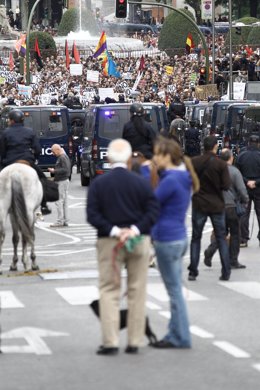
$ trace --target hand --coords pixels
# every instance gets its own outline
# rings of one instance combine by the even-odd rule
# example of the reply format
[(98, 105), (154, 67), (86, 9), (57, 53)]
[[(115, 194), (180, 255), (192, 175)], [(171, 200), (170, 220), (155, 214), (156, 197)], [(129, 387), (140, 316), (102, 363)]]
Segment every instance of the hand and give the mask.
[(136, 236), (136, 232), (133, 230), (129, 228), (123, 228), (122, 230), (121, 228), (121, 232), (119, 238), (119, 239), (121, 243), (125, 243), (129, 238), (132, 238)]
[(54, 168), (48, 168), (48, 170), (50, 173), (54, 173)]
[(256, 181), (252, 180), (248, 180), (250, 181), (247, 181), (247, 186), (251, 189), (257, 188), (256, 187)]

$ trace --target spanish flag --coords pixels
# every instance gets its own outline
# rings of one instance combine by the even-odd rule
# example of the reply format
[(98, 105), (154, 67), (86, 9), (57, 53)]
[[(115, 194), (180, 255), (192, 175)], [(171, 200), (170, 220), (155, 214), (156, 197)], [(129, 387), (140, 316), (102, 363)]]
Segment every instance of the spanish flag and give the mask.
[(191, 33), (188, 33), (188, 35), (186, 41), (186, 50), (187, 54), (190, 54), (191, 50), (191, 48), (194, 48), (194, 43)]
[(100, 56), (101, 54), (107, 50), (106, 33), (103, 31), (101, 35), (100, 39), (93, 55), (93, 58), (96, 58)]

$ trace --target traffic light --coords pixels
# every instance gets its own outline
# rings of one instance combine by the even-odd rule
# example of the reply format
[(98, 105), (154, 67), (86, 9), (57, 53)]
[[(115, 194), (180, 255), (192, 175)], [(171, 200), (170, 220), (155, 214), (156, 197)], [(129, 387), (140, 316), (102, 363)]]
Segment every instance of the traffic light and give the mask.
[(16, 73), (20, 73), (20, 60), (18, 57), (16, 60), (15, 58), (14, 70)]
[(241, 35), (241, 27), (236, 27), (236, 33), (237, 35)]
[(117, 18), (126, 18), (127, 16), (127, 0), (116, 0), (116, 12), (115, 14)]
[(206, 67), (201, 67), (199, 71), (200, 75), (198, 83), (200, 85), (205, 85), (206, 83)]

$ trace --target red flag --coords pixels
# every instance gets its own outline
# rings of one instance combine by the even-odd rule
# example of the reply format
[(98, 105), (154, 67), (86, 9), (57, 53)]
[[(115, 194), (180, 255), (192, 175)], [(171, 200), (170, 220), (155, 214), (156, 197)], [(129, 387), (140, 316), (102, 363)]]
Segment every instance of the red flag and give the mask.
[(79, 52), (76, 46), (75, 41), (74, 41), (72, 49), (72, 56), (75, 60), (75, 63), (78, 64), (80, 63), (80, 57)]
[(66, 39), (65, 44), (65, 50), (66, 64), (66, 68), (69, 69), (70, 61), (69, 51), (68, 48), (68, 43)]
[(38, 43), (38, 38), (35, 39), (34, 54), (35, 58), (39, 67), (42, 68), (43, 68), (43, 63), (42, 61), (41, 54)]
[(144, 68), (145, 70), (145, 62), (144, 57), (142, 54), (140, 61), (139, 69), (141, 72)]
[(191, 48), (194, 48), (194, 43), (191, 33), (188, 33), (188, 35), (186, 41), (186, 50), (187, 54), (190, 54), (191, 50)]
[(10, 50), (9, 57), (9, 67), (10, 71), (13, 71), (14, 67), (15, 67), (14, 62), (13, 56), (11, 51)]

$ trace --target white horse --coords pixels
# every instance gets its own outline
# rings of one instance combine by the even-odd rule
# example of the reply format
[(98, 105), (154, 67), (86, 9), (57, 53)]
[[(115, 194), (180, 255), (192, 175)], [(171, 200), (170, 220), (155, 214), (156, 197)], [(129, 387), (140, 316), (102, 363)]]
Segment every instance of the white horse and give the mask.
[(13, 232), (12, 240), (14, 249), (12, 263), (10, 267), (11, 272), (17, 270), (18, 255), (17, 251), (19, 240), (19, 232), (21, 232), (22, 242), (22, 261), (25, 271), (29, 271), (28, 264), (27, 244), (29, 244), (31, 248), (30, 259), (31, 257), (31, 267), (33, 271), (39, 269), (36, 263), (36, 257), (34, 249), (34, 226), (36, 209), (40, 206), (43, 194), (42, 185), (35, 170), (28, 165), (21, 163), (14, 163), (4, 168), (0, 173), (0, 275), (2, 272), (2, 248), (5, 237), (5, 227), (7, 216), (9, 213)]

